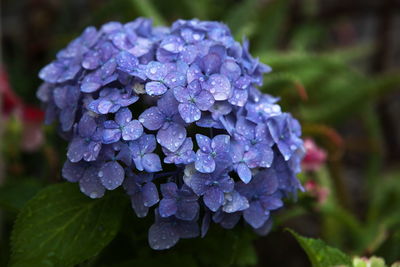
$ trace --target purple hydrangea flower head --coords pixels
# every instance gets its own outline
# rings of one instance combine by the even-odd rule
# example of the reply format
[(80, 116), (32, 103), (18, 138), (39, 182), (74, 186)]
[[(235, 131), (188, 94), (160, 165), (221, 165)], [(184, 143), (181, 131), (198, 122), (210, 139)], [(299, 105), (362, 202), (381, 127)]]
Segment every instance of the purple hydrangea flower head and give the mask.
[(128, 23), (110, 22), (98, 28), (90, 27), (58, 53), (55, 60), (41, 70), (38, 76), (44, 81), (36, 94), (46, 107), (46, 122), (59, 121), (61, 135), (69, 141), (66, 161), (61, 173), (68, 182), (79, 183), (80, 191), (92, 198), (100, 198), (110, 190), (123, 186), (138, 217), (146, 217), (152, 209), (155, 213), (155, 222), (149, 229), (149, 244), (155, 250), (171, 248), (182, 238), (192, 238), (200, 235), (199, 222), (201, 222), (201, 236), (205, 235), (211, 222), (232, 229), (242, 219), (259, 234), (265, 234), (271, 229), (273, 213), (283, 205), (283, 199), (295, 195), (302, 188), (296, 177), (304, 152), (300, 123), (281, 108), (276, 97), (262, 93), (257, 87), (262, 86), (263, 75), (272, 70), (250, 54), (247, 39), (240, 43), (233, 38), (228, 27), (222, 23), (196, 20), (178, 20), (170, 27), (153, 27), (150, 19), (140, 18)]

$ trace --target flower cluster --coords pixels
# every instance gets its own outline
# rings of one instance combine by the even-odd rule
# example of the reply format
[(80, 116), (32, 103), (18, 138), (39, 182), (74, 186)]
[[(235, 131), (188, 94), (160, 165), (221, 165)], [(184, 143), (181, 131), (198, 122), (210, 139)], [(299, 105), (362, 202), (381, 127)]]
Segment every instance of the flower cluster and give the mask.
[(38, 91), (38, 96), (46, 105), (46, 120), (50, 123), (55, 119), (59, 121), (61, 134), (69, 140), (68, 158), (61, 173), (66, 180), (79, 183), (82, 192), (92, 198), (101, 198), (107, 191), (123, 186), (131, 199), (132, 207), (138, 217), (146, 217), (151, 207), (155, 214), (155, 223), (149, 228), (149, 244), (154, 249), (167, 249), (176, 244), (179, 239), (205, 235), (211, 221), (225, 228), (233, 228), (241, 218), (260, 234), (265, 234), (271, 226), (271, 213), (283, 206), (282, 199), (296, 193), (301, 186), (296, 178), (304, 151), (300, 125), (290, 114), (282, 112), (277, 98), (261, 93), (256, 87), (262, 85), (262, 75), (271, 69), (250, 55), (248, 42), (244, 40), (242, 44), (234, 40), (228, 28), (222, 23), (194, 20), (178, 20), (170, 27), (152, 27), (151, 20), (140, 18), (125, 24), (110, 21), (97, 30), (93, 27), (87, 28), (82, 35), (57, 54), (57, 59), (42, 69), (39, 75), (44, 82)]

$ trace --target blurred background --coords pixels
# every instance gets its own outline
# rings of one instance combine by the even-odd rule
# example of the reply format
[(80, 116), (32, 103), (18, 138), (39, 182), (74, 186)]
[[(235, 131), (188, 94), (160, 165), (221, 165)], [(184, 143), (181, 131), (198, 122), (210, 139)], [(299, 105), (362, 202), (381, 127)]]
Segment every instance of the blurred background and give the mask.
[[(23, 204), (45, 185), (62, 181), (60, 169), (65, 159), (66, 143), (58, 137), (54, 126), (42, 126), (43, 115), (35, 95), (40, 82), (37, 76), (40, 69), (54, 58), (56, 52), (77, 36), (88, 25), (98, 26), (112, 20), (127, 22), (140, 16), (152, 17), (155, 25), (168, 25), (178, 18), (187, 19), (217, 20), (228, 24), (237, 40), (246, 35), (250, 40), (252, 54), (273, 68), (273, 72), (265, 76), (263, 91), (281, 97), (283, 109), (292, 112), (302, 123), (307, 152), (303, 162), (304, 172), (299, 177), (307, 191), (300, 194), (297, 203), (289, 202), (286, 208), (277, 214), (275, 229), (266, 237), (254, 239), (259, 266), (310, 266), (307, 257), (293, 238), (282, 229), (289, 227), (306, 236), (320, 238), (352, 255), (381, 256), (390, 264), (400, 258), (400, 0), (394, 0), (146, 0), (1, 0), (1, 7), (0, 131), (0, 266), (5, 266), (9, 251), (8, 242), (13, 220)], [(245, 265), (255, 264), (255, 260), (248, 260)], [(249, 251), (250, 258), (255, 252)]]

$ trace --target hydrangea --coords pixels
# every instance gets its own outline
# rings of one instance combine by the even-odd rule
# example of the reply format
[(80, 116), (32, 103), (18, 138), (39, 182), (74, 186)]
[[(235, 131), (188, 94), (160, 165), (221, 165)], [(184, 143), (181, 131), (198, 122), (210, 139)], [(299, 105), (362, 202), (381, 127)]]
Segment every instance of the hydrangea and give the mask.
[(169, 27), (153, 27), (149, 19), (140, 18), (125, 24), (110, 22), (98, 28), (90, 27), (58, 54), (55, 60), (41, 70), (39, 76), (44, 82), (36, 94), (46, 107), (46, 122), (58, 120), (60, 133), (69, 141), (67, 157), (62, 173), (66, 181), (79, 183), (80, 190), (91, 198), (100, 198), (110, 190), (123, 186), (132, 203), (132, 208), (138, 217), (154, 216), (155, 223), (149, 228), (149, 245), (158, 250), (170, 248), (182, 238), (191, 238), (206, 234), (211, 222), (231, 230), (241, 219), (258, 233), (265, 234), (271, 229), (273, 212), (283, 206), (283, 199), (295, 195), (302, 187), (296, 178), (304, 152), (300, 124), (288, 113), (283, 112), (277, 103), (279, 99), (260, 92), (257, 87), (262, 85), (263, 74), (272, 70), (251, 56), (248, 43), (245, 39), (242, 44), (234, 40), (228, 28), (223, 23), (195, 20), (178, 20)]

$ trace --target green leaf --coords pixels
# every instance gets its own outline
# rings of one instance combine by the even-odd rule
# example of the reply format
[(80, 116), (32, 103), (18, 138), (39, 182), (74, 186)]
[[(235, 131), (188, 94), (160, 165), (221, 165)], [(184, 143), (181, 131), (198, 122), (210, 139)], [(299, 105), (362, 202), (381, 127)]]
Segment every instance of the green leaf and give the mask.
[(343, 266), (351, 266), (352, 264), (351, 258), (338, 249), (329, 246), (325, 244), (322, 240), (310, 238), (303, 237), (298, 234), (291, 229), (287, 229), (296, 239), (302, 248), (303, 248), (312, 264), (313, 267), (320, 267)]
[(4, 185), (0, 186), (0, 207), (4, 208), (10, 211), (17, 212), (22, 208), (24, 204), (36, 194), (43, 186), (37, 179), (30, 178), (32, 179), (14, 179), (6, 182)]
[(126, 202), (120, 194), (112, 192), (100, 199), (92, 200), (80, 192), (76, 184), (65, 183), (49, 186), (41, 191), (23, 207), (15, 223), (11, 239), (12, 253), (10, 266), (73, 266), (99, 253), (114, 237), (119, 229)]
[(134, 8), (138, 11), (139, 11), (142, 16), (152, 18), (155, 24), (158, 25), (166, 25), (166, 22), (163, 17), (159, 12), (152, 1), (148, 0), (131, 0), (131, 2)]

